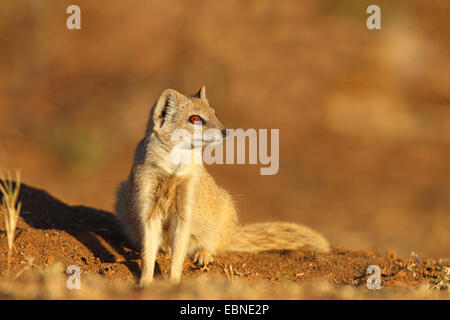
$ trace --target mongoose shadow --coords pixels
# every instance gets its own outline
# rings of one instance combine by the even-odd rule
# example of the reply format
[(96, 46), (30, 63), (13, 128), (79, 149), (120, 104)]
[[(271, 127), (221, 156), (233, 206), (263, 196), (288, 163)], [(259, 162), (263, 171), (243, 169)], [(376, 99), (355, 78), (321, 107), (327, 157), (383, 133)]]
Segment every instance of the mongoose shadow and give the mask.
[(139, 258), (139, 253), (122, 234), (121, 229), (116, 220), (115, 215), (109, 212), (82, 206), (70, 206), (57, 199), (46, 192), (21, 183), (20, 190), (19, 201), (22, 202), (22, 212), (20, 216), (28, 225), (36, 229), (46, 230), (51, 229), (65, 231), (80, 242), (93, 253), (92, 254), (102, 262), (117, 262), (114, 254), (100, 242), (99, 238), (103, 239), (111, 248), (124, 258), (124, 264), (135, 277), (139, 277), (141, 272), (139, 267), (135, 260)]

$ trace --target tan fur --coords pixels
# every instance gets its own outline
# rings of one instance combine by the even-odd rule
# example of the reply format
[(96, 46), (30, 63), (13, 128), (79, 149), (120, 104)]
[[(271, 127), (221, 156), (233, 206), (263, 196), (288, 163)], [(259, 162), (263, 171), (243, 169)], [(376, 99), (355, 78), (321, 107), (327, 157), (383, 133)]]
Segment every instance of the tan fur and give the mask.
[[(160, 97), (152, 110), (145, 137), (140, 142), (137, 147), (132, 168), (128, 180), (119, 186), (116, 205), (119, 220), (130, 239), (142, 249), (143, 267), (140, 284), (144, 286), (152, 282), (156, 255), (160, 248), (171, 253), (170, 280), (180, 281), (183, 263), (186, 255), (192, 256), (194, 261), (202, 265), (212, 261), (212, 256), (219, 252), (228, 251), (249, 251), (253, 252), (275, 249), (294, 249), (306, 247), (323, 252), (329, 251), (329, 244), (323, 236), (307, 227), (291, 223), (262, 223), (240, 226), (231, 196), (217, 184), (201, 164), (175, 164), (171, 161), (170, 152), (178, 141), (171, 141), (171, 134), (177, 129), (184, 129), (192, 133), (194, 126), (188, 120), (191, 115), (198, 115), (205, 120), (202, 130), (213, 129), (223, 130), (223, 126), (215, 115), (207, 100), (204, 87), (193, 97), (185, 96), (172, 89), (165, 90)], [(211, 141), (202, 141), (203, 147)]]

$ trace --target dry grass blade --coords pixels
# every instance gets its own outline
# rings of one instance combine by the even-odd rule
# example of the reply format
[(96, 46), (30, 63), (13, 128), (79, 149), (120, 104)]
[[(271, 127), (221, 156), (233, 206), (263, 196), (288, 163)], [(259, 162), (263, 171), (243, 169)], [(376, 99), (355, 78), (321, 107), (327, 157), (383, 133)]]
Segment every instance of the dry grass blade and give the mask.
[(14, 234), (16, 227), (19, 215), (22, 207), (21, 202), (17, 203), (18, 198), (20, 189), (20, 172), (16, 171), (16, 180), (15, 184), (12, 182), (10, 173), (8, 173), (8, 180), (4, 176), (0, 176), (0, 191), (3, 195), (2, 199), (4, 220), (5, 220), (5, 227), (7, 236), (8, 248), (8, 270), (9, 270), (11, 261), (11, 257), (14, 243)]

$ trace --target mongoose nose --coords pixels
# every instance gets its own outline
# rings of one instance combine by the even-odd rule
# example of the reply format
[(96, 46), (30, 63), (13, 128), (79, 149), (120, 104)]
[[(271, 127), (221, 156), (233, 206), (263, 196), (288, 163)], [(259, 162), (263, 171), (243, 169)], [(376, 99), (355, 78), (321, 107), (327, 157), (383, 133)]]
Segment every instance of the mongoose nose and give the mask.
[(224, 129), (220, 132), (222, 132), (223, 137), (227, 137), (229, 133), (228, 133), (227, 129)]

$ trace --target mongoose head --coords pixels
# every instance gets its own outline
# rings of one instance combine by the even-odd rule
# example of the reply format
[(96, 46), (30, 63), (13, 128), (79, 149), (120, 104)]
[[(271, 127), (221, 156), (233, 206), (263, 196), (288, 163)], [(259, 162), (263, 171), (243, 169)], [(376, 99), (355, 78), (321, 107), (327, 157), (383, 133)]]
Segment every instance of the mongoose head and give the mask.
[(151, 114), (153, 125), (153, 131), (163, 143), (170, 148), (179, 143), (180, 132), (182, 132), (183, 140), (187, 136), (191, 137), (185, 148), (203, 147), (210, 143), (221, 141), (227, 134), (223, 124), (216, 118), (215, 111), (210, 105), (206, 97), (205, 87), (203, 86), (194, 96), (186, 96), (172, 89), (167, 89), (162, 93), (154, 107)]

